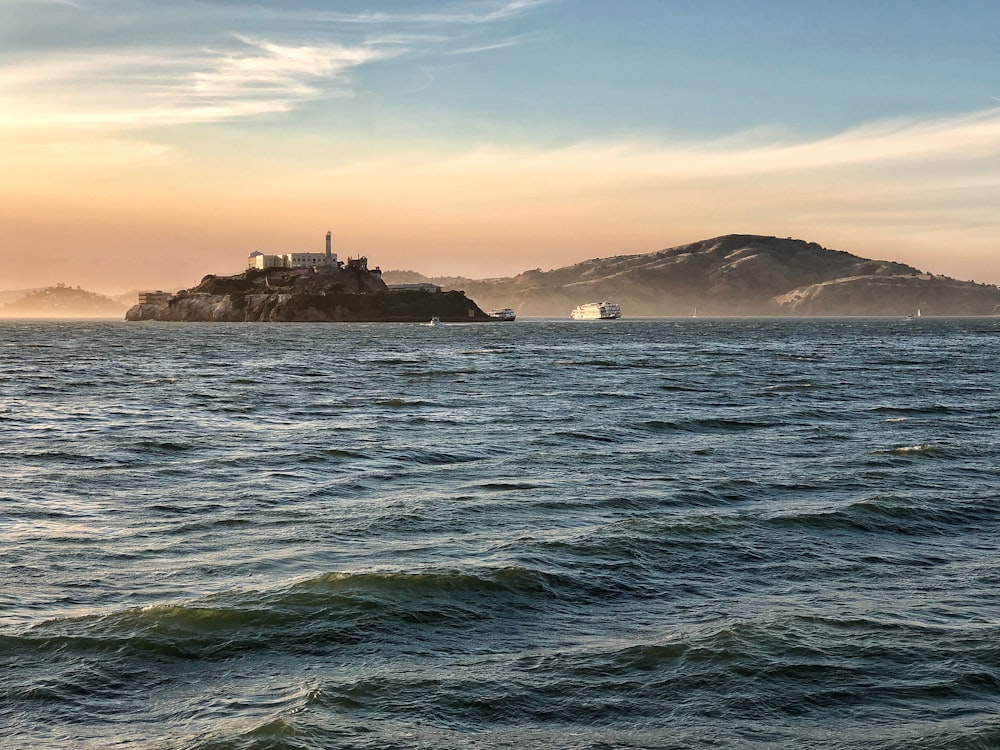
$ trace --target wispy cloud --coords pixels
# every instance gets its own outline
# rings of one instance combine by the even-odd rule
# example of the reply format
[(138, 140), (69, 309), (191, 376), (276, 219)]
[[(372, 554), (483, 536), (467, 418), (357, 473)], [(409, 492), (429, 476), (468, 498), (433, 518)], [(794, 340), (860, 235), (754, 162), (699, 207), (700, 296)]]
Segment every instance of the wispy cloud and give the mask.
[(116, 127), (199, 123), (285, 112), (308, 100), (350, 93), (349, 73), (355, 67), (391, 56), (397, 52), (369, 47), (328, 44), (282, 44), (259, 38), (236, 36), (234, 48), (191, 50), (172, 48), (150, 49), (140, 53), (108, 51), (56, 55), (0, 70), (0, 95), (9, 103), (0, 114), (0, 126), (13, 127), (61, 126)]
[(480, 150), (476, 158), (510, 163), (513, 168), (559, 171), (561, 165), (572, 165), (576, 175), (592, 171), (595, 176), (616, 173), (654, 182), (683, 183), (687, 181), (773, 177), (777, 179), (834, 172), (871, 170), (879, 172), (917, 168), (944, 171), (957, 168), (967, 175), (980, 174), (977, 165), (994, 170), (995, 155), (1000, 152), (1000, 108), (937, 118), (904, 118), (867, 123), (830, 136), (806, 139), (791, 133), (770, 133), (757, 130), (734, 133), (718, 140), (661, 142), (621, 139), (611, 141), (578, 143), (554, 150)]
[(480, 0), (476, 2), (459, 3), (445, 10), (412, 10), (400, 12), (376, 11), (369, 11), (358, 13), (348, 13), (335, 11), (301, 12), (314, 20), (347, 24), (366, 25), (404, 24), (411, 25), (469, 25), (492, 24), (518, 17), (543, 6), (551, 4), (557, 0), (513, 0), (502, 2)]
[(539, 41), (542, 37), (540, 34), (533, 33), (529, 34), (522, 34), (482, 44), (465, 47), (454, 50), (452, 54), (456, 55), (471, 54), (509, 48)]
[[(232, 11), (212, 4), (179, 4), (174, 10), (142, 0), (128, 0), (149, 11), (148, 18), (120, 0), (90, 0), (91, 12), (80, 15), (81, 36), (64, 38), (61, 31), (45, 43), (0, 55), (0, 128), (78, 127), (114, 129), (213, 122), (291, 112), (308, 101), (352, 95), (354, 91), (352, 72), (365, 65), (407, 55), (468, 54), (521, 44), (532, 39), (528, 34), (494, 40), (481, 29), (527, 13), (554, 0), (475, 0), (427, 10), (349, 13), (264, 3), (243, 8), (239, 24), (259, 31), (228, 34), (231, 44), (220, 43), (226, 25), (233, 23)], [(47, 5), (54, 9), (32, 22), (35, 33), (45, 18), (61, 29), (67, 20), (54, 6), (83, 7), (75, 0), (0, 0), (0, 4)], [(187, 47), (137, 41), (167, 37), (152, 27), (168, 29), (191, 28)], [(106, 39), (100, 47), (80, 48), (80, 39), (98, 35)], [(111, 19), (106, 28), (122, 27), (110, 36), (97, 18)], [(363, 27), (363, 34), (343, 32), (345, 27)], [(14, 40), (14, 28), (0, 34)], [(434, 79), (429, 73), (423, 86)]]
[(1000, 107), (983, 111), (939, 118), (899, 118), (866, 124), (829, 137), (809, 142), (767, 145), (739, 150), (723, 149), (714, 154), (711, 148), (704, 154), (698, 169), (710, 168), (727, 172), (764, 173), (821, 168), (838, 168), (859, 165), (884, 165), (959, 160), (971, 160), (997, 153), (1000, 146)]
[(553, 0), (511, 0), (491, 9), (484, 9), (481, 3), (476, 7), (463, 10), (458, 10), (450, 13), (432, 14), (426, 14), (423, 20), (453, 23), (484, 24), (489, 24), (509, 19), (533, 10), (544, 5), (550, 4)]
[(62, 5), (76, 7), (80, 7), (80, 3), (76, 2), (73, 0), (0, 0), (0, 6), (5, 5)]
[(919, 167), (951, 168), (979, 163), (995, 171), (995, 160), (983, 161), (1000, 153), (1000, 107), (948, 117), (895, 119), (869, 123), (830, 136), (806, 139), (789, 134), (768, 136), (757, 131), (735, 133), (725, 139), (697, 142), (655, 142), (632, 140), (581, 143), (554, 150), (520, 149), (481, 149), (475, 157), (509, 163), (514, 168), (556, 170), (562, 165), (574, 165), (578, 171), (592, 169), (595, 175), (607, 174), (612, 164), (619, 173), (673, 181), (813, 174), (839, 170), (886, 170)]

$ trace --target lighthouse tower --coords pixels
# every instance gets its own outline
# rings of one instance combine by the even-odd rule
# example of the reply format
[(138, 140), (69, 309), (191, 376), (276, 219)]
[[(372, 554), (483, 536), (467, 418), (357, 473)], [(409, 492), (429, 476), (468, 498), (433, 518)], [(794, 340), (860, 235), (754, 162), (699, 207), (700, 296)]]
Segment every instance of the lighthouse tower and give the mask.
[(332, 234), (329, 230), (326, 234), (326, 244), (325, 248), (326, 254), (326, 265), (330, 267), (335, 265), (334, 260), (332, 253)]

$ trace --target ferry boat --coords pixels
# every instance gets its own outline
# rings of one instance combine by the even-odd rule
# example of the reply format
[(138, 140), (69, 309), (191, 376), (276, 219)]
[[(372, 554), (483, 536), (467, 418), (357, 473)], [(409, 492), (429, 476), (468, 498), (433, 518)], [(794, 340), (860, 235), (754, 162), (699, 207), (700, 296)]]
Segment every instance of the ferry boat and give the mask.
[(510, 308), (503, 308), (501, 309), (497, 309), (491, 310), (489, 314), (491, 318), (503, 321), (513, 321), (517, 318), (514, 310)]
[(575, 308), (571, 313), (570, 317), (575, 320), (597, 320), (616, 319), (621, 317), (621, 311), (618, 303), (605, 301), (601, 302), (596, 302), (586, 303)]

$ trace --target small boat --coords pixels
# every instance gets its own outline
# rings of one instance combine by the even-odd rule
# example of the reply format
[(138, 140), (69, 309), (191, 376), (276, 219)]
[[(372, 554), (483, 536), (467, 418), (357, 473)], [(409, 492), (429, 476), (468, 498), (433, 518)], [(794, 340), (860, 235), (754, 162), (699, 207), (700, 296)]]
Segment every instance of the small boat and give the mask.
[(513, 321), (517, 318), (514, 310), (510, 308), (503, 308), (501, 309), (494, 309), (489, 312), (489, 316), (494, 319), (502, 321)]
[(598, 302), (586, 303), (575, 308), (571, 313), (570, 317), (575, 320), (599, 320), (616, 319), (621, 317), (621, 311), (618, 303), (604, 301)]
[(433, 316), (427, 325), (434, 327), (438, 327), (443, 325), (440, 320), (438, 316)]

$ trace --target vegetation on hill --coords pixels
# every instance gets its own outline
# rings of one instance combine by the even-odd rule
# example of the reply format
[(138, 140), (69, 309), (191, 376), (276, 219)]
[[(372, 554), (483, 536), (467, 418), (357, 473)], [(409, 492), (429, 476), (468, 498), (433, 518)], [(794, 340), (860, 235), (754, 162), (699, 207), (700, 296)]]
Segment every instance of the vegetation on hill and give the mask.
[[(1000, 288), (929, 275), (902, 263), (867, 259), (800, 240), (752, 235), (728, 235), (651, 253), (600, 258), (548, 271), (530, 270), (513, 277), (480, 280), (460, 278), (426, 278), (446, 288), (463, 289), (484, 308), (514, 307), (520, 315), (565, 317), (576, 304), (607, 299), (619, 302), (626, 316), (754, 315), (907, 315), (919, 309), (926, 315), (972, 315), (993, 313), (1000, 304)], [(387, 283), (398, 283), (394, 271), (384, 272)]]
[(0, 317), (120, 317), (127, 307), (105, 296), (76, 287), (71, 287), (60, 283), (55, 286), (29, 291), (21, 297), (0, 307)]

